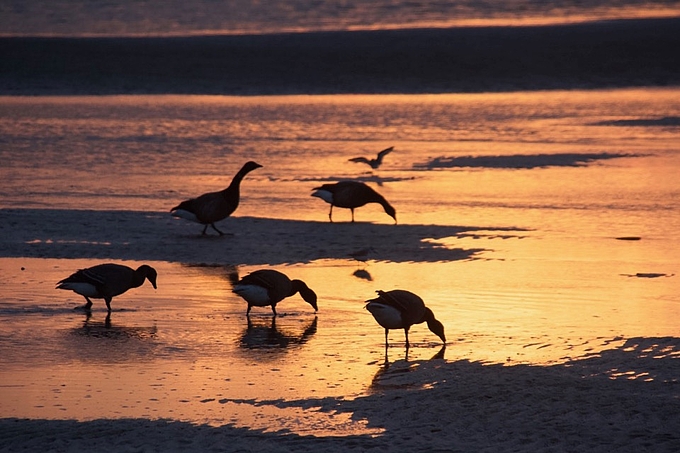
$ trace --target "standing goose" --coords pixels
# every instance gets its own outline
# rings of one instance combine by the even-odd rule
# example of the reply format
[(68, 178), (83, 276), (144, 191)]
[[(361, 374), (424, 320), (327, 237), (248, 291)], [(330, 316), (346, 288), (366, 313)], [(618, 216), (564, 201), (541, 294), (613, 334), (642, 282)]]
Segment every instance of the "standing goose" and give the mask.
[(377, 203), (381, 205), (387, 214), (391, 216), (396, 221), (396, 210), (386, 201), (384, 197), (367, 185), (361, 182), (355, 181), (338, 181), (340, 182), (329, 184), (325, 184), (312, 190), (316, 191), (311, 196), (318, 197), (330, 204), (329, 218), (332, 223), (332, 212), (334, 206), (350, 209), (352, 214), (352, 222), (354, 222), (354, 209), (365, 205), (369, 203)]
[(248, 304), (247, 315), (249, 315), (252, 306), (271, 306), (274, 316), (277, 316), (276, 307), (277, 304), (284, 299), (292, 296), (299, 292), (302, 298), (314, 308), (315, 312), (318, 311), (317, 302), (317, 295), (301, 280), (291, 280), (284, 274), (275, 270), (266, 269), (255, 271), (245, 276), (233, 286), (233, 292), (237, 294), (245, 300)]
[(364, 163), (368, 165), (373, 169), (378, 169), (382, 163), (384, 156), (391, 152), (393, 150), (393, 146), (383, 150), (378, 153), (376, 159), (369, 159), (365, 157), (358, 157), (349, 159), (350, 162), (360, 163)]
[(375, 319), (385, 330), (385, 346), (388, 347), (388, 333), (390, 329), (405, 329), (406, 348), (410, 348), (408, 335), (410, 327), (415, 324), (426, 322), (429, 329), (441, 339), (444, 343), (446, 342), (444, 330), (444, 326), (435, 318), (433, 313), (430, 309), (426, 307), (422, 299), (418, 296), (408, 291), (402, 290), (397, 290), (385, 291), (377, 290), (378, 296), (376, 299), (368, 300), (365, 308), (372, 314)]
[(147, 278), (156, 290), (157, 273), (155, 269), (145, 264), (135, 269), (122, 265), (110, 263), (106, 263), (79, 270), (68, 277), (58, 282), (56, 289), (71, 290), (83, 296), (87, 302), (83, 308), (89, 311), (92, 305), (90, 298), (104, 299), (110, 314), (111, 310), (110, 304), (113, 297), (120, 295), (132, 288), (140, 287)]
[(231, 215), (239, 205), (240, 195), (240, 184), (243, 178), (250, 172), (263, 166), (252, 161), (248, 161), (234, 177), (229, 187), (221, 191), (208, 193), (199, 196), (182, 202), (170, 210), (173, 216), (190, 220), (205, 225), (202, 235), (206, 234), (207, 227), (210, 226), (222, 236), (224, 233), (217, 229), (213, 223), (224, 219)]

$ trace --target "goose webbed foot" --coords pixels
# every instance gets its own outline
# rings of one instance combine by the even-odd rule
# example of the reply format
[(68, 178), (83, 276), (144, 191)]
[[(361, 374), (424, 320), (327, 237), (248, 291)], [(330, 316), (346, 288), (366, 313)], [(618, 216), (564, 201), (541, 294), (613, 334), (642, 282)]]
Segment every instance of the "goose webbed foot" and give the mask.
[(87, 303), (81, 306), (74, 307), (75, 310), (82, 310), (88, 312), (90, 312), (93, 304), (89, 298), (85, 297)]

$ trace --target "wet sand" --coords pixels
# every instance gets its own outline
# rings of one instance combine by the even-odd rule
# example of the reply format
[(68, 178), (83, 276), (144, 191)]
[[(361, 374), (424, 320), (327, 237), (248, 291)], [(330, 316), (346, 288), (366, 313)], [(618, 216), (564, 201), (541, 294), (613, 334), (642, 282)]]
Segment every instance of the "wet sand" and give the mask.
[(167, 420), (127, 419), (86, 421), (1, 419), (4, 451), (18, 451), (24, 448), (87, 451), (184, 451), (188, 450), (251, 451), (362, 451), (370, 450), (431, 451), (631, 451), (673, 452), (680, 448), (677, 408), (678, 388), (678, 340), (669, 338), (629, 339), (624, 347), (609, 350), (598, 356), (567, 364), (549, 367), (484, 365), (466, 361), (448, 363), (438, 360), (407, 364), (396, 362), (375, 377), (374, 394), (349, 401), (333, 398), (284, 403), (275, 401), (260, 403), (264, 405), (300, 407), (325, 413), (352, 412), (355, 419), (367, 418), (369, 427), (380, 427), (380, 433), (334, 437), (317, 437), (285, 433), (271, 433), (228, 426), (214, 427)]
[[(0, 222), (0, 450), (171, 451), (189, 450), (348, 451), (678, 451), (678, 332), (677, 189), (677, 90), (604, 91), (390, 98), (372, 97), (219, 98), (146, 96), (63, 98), (5, 98), (3, 198)], [(76, 270), (103, 262), (153, 265), (159, 272), (157, 291), (147, 284), (114, 299), (110, 317), (99, 300), (89, 315), (75, 308), (85, 303), (79, 295), (55, 289), (55, 283)], [(379, 289), (406, 288), (421, 296), (447, 329), (447, 347), (422, 324), (410, 329), (411, 349), (405, 350), (403, 332), (391, 332), (386, 350), (383, 331), (362, 306)], [(244, 181), (242, 204), (234, 216), (217, 224), (229, 235), (201, 237), (201, 225), (170, 217), (168, 210), (182, 199), (224, 186), (246, 159), (266, 165)], [(249, 323), (244, 301), (231, 292), (234, 280), (258, 268), (273, 268), (306, 282), (319, 296), (318, 314), (297, 295), (281, 303), (275, 321), (267, 308), (254, 310)], [(334, 210), (334, 224), (328, 222), (328, 205), (309, 194), (319, 183), (358, 177), (377, 189), (398, 209), (398, 225), (376, 205), (359, 208), (353, 225), (348, 210)], [(391, 159), (376, 174), (347, 160), (395, 145)]]
[[(548, 261), (529, 287), (511, 289), (518, 268), (531, 269), (518, 251), (531, 249), (532, 232), (509, 228), (288, 221), (236, 216), (222, 223), (232, 235), (201, 237), (199, 225), (171, 218), (168, 213), (13, 209), (2, 209), (1, 263), (7, 292), (3, 307), (6, 342), (20, 346), (3, 353), (3, 401), (0, 405), (0, 450), (157, 451), (215, 450), (222, 451), (364, 451), (374, 449), (421, 451), (566, 451), (676, 451), (680, 446), (677, 409), (680, 340), (676, 336), (677, 303), (672, 301), (672, 264), (655, 263), (653, 279), (611, 270), (602, 276), (564, 275)], [(55, 281), (74, 270), (105, 260), (135, 265), (144, 260), (159, 269), (159, 291), (147, 285), (114, 299), (111, 317), (97, 301), (90, 317), (74, 308), (84, 302), (78, 295), (53, 290)], [(402, 332), (390, 332), (390, 348), (384, 349), (382, 331), (362, 308), (375, 289), (398, 285), (405, 277), (447, 325), (449, 340), (445, 348), (423, 325), (412, 329), (413, 348), (405, 351)], [(266, 308), (257, 310), (247, 323), (244, 302), (230, 292), (231, 284), (239, 276), (260, 267), (274, 267), (309, 283), (321, 296), (317, 316), (298, 296), (282, 302), (276, 322)], [(613, 282), (624, 292), (646, 291), (645, 323), (635, 319), (638, 303), (610, 300)], [(508, 275), (503, 295), (493, 285), (484, 290), (484, 275), (499, 275), (502, 268)], [(373, 247), (364, 262), (347, 256), (365, 245), (361, 238)], [(610, 247), (634, 247), (640, 242), (601, 238)], [(549, 306), (543, 302), (556, 287), (563, 303)], [(444, 274), (458, 283), (431, 285)], [(572, 279), (587, 286), (588, 297), (574, 287)], [(522, 265), (494, 254), (502, 249)]]

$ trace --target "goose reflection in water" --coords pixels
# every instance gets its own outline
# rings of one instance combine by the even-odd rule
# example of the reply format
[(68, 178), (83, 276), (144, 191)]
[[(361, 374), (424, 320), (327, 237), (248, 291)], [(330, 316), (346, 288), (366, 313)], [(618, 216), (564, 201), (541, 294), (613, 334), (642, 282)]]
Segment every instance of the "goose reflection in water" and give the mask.
[(283, 330), (277, 326), (277, 317), (266, 318), (259, 322), (254, 322), (249, 316), (247, 319), (247, 326), (240, 339), (239, 344), (241, 348), (252, 350), (284, 350), (291, 347), (303, 345), (317, 332), (317, 326), (318, 318), (315, 316), (312, 321), (307, 324), (301, 332), (291, 332), (292, 329)]
[(96, 321), (92, 320), (92, 312), (87, 312), (82, 327), (74, 329), (73, 333), (80, 336), (103, 338), (128, 338), (145, 339), (155, 337), (157, 332), (157, 326), (145, 327), (129, 327), (113, 325), (111, 319), (111, 313), (108, 313), (103, 321)]
[(72, 359), (89, 363), (109, 364), (114, 363), (144, 363), (152, 359), (162, 350), (163, 346), (158, 340), (157, 331), (157, 326), (126, 326), (117, 324), (109, 313), (104, 319), (95, 317), (88, 311), (82, 324), (69, 330), (63, 338), (63, 354)]
[(410, 374), (417, 369), (425, 362), (444, 359), (446, 348), (444, 344), (440, 350), (429, 359), (419, 360), (410, 363), (408, 359), (409, 350), (405, 351), (404, 359), (394, 361), (390, 363), (388, 355), (388, 348), (385, 349), (385, 357), (384, 362), (377, 371), (372, 380), (369, 389), (370, 392), (381, 392), (385, 390), (392, 389), (422, 388), (432, 383), (423, 380), (424, 376), (417, 376)]

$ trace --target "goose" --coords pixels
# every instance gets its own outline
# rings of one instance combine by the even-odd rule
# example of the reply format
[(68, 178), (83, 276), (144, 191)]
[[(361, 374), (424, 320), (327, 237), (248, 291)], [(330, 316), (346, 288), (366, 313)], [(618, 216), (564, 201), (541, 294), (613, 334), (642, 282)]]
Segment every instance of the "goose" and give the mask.
[(191, 199), (182, 202), (171, 210), (172, 216), (189, 220), (205, 225), (202, 235), (206, 234), (207, 227), (210, 226), (221, 236), (225, 234), (217, 228), (214, 223), (224, 219), (231, 215), (239, 205), (240, 193), (240, 184), (243, 178), (250, 172), (263, 166), (255, 162), (249, 161), (244, 165), (234, 177), (229, 187), (221, 191), (207, 193)]
[(388, 333), (390, 329), (404, 329), (407, 350), (410, 347), (408, 335), (410, 327), (415, 324), (426, 322), (429, 329), (441, 339), (446, 344), (446, 340), (444, 330), (444, 326), (435, 317), (432, 311), (426, 307), (422, 299), (414, 293), (404, 290), (396, 290), (386, 291), (377, 290), (378, 297), (374, 299), (366, 301), (365, 308), (372, 314), (374, 318), (385, 330), (385, 346), (388, 347)]
[(299, 292), (302, 298), (314, 308), (315, 312), (318, 312), (317, 299), (317, 295), (303, 281), (296, 279), (292, 280), (287, 276), (279, 271), (268, 269), (261, 269), (253, 272), (245, 276), (233, 286), (233, 292), (240, 296), (248, 303), (247, 316), (248, 316), (252, 307), (256, 306), (260, 307), (271, 306), (273, 315), (277, 316), (276, 307), (277, 304), (284, 299), (292, 296)]
[(105, 263), (85, 269), (81, 269), (57, 283), (56, 289), (71, 290), (83, 296), (87, 302), (82, 308), (89, 311), (93, 303), (90, 298), (104, 299), (110, 314), (111, 311), (111, 302), (113, 297), (120, 295), (133, 288), (140, 287), (147, 278), (156, 290), (157, 271), (152, 267), (145, 264), (135, 269), (122, 265), (110, 263)]
[(334, 206), (350, 209), (352, 214), (352, 222), (354, 222), (354, 209), (365, 205), (369, 203), (377, 203), (381, 205), (387, 214), (397, 221), (395, 209), (386, 201), (384, 197), (367, 185), (361, 182), (355, 181), (340, 181), (336, 183), (323, 184), (322, 186), (314, 188), (313, 196), (320, 198), (331, 205), (329, 215), (330, 222), (333, 222), (332, 217), (332, 212)]
[(365, 157), (357, 157), (349, 159), (350, 162), (360, 163), (364, 163), (368, 165), (373, 169), (378, 169), (382, 162), (384, 157), (393, 150), (394, 147), (390, 147), (383, 150), (378, 153), (376, 159), (369, 159)]

